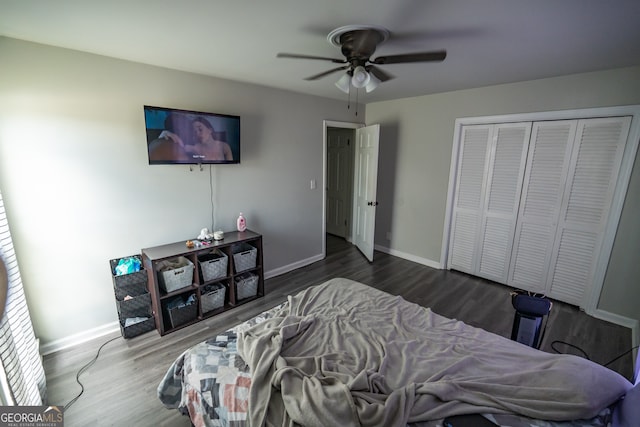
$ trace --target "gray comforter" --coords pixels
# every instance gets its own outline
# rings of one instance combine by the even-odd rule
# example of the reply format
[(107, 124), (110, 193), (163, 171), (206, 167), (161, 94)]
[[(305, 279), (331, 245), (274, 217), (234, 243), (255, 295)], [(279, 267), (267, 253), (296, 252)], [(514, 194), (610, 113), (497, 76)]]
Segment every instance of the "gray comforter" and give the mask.
[(625, 394), (632, 386), (626, 379), (609, 369), (575, 356), (548, 354), (466, 324), (437, 315), (430, 310), (359, 283), (345, 279), (335, 279), (290, 297), (288, 305), (280, 316), (267, 320), (243, 333), (238, 342), (238, 351), (250, 368), (253, 379), (249, 397), (249, 425), (360, 426), (404, 426), (408, 423), (443, 418), (449, 415), (467, 413), (513, 413), (539, 419), (562, 420), (590, 418)]

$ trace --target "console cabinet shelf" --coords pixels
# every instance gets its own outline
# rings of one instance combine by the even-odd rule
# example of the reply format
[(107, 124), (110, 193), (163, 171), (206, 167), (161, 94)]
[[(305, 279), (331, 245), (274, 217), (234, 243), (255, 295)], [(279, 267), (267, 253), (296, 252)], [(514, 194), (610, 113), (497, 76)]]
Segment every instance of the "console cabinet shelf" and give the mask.
[[(223, 240), (190, 249), (186, 247), (186, 241), (142, 249), (142, 261), (148, 277), (148, 285), (156, 327), (160, 335), (164, 335), (263, 296), (264, 291), (262, 235), (249, 230), (242, 232), (225, 232)], [(216, 263), (214, 267), (215, 274), (211, 275), (211, 270), (203, 271), (203, 263), (211, 262), (211, 258)], [(214, 278), (209, 281), (204, 278)]]

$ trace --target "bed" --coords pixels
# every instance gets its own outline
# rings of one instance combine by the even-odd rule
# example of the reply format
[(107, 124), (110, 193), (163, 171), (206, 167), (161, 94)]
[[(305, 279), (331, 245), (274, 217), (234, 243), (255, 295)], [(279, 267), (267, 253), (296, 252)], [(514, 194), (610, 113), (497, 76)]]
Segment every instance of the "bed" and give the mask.
[(580, 357), (546, 353), (435, 313), (428, 309), (355, 281), (338, 278), (289, 296), (287, 301), (219, 335), (188, 349), (172, 364), (158, 387), (158, 396), (165, 407), (179, 409), (196, 427), (213, 426), (406, 426), (437, 427), (450, 415), (479, 414), (500, 426), (607, 426), (620, 411), (616, 409), (636, 397), (639, 388), (617, 373)]

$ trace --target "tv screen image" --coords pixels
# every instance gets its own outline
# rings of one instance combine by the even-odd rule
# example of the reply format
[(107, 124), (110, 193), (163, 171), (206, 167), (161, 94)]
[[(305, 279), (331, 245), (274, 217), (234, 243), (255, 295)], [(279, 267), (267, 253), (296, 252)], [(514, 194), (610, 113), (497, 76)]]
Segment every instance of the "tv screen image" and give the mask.
[(240, 116), (149, 106), (144, 106), (145, 121), (149, 164), (235, 164), (240, 163)]

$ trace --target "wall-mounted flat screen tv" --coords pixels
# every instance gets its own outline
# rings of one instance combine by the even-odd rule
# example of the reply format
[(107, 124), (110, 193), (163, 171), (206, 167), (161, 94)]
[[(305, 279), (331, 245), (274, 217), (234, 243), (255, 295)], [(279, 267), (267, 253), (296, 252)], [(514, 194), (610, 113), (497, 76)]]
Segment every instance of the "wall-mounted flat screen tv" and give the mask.
[(145, 121), (149, 164), (235, 164), (240, 163), (240, 116), (184, 110), (162, 107), (144, 106)]

